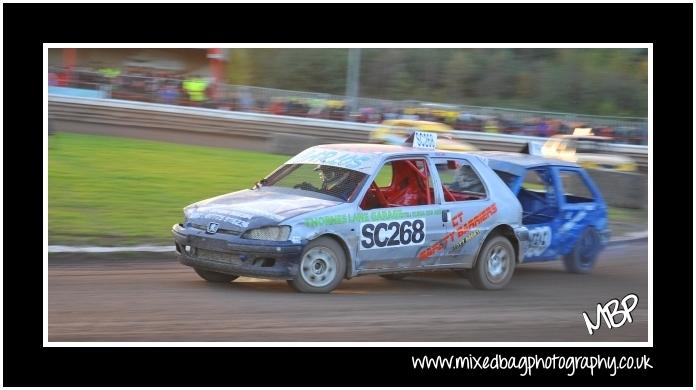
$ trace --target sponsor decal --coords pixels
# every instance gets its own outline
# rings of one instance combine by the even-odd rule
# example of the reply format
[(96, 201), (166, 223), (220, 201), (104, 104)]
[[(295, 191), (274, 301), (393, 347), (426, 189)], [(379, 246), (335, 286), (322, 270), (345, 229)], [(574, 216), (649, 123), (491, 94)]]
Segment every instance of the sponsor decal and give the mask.
[(249, 222), (238, 218), (220, 214), (216, 213), (203, 213), (195, 212), (190, 214), (190, 219), (204, 219), (213, 220), (226, 223), (244, 228), (248, 227)]
[(467, 242), (469, 242), (480, 234), (480, 230), (479, 229), (475, 229), (462, 238), (458, 243), (453, 246), (452, 251), (453, 252), (457, 251), (458, 250), (464, 246)]
[(375, 249), (397, 247), (416, 245), (420, 244), (425, 240), (426, 234), (426, 227), (424, 219), (407, 219), (409, 220), (392, 221), (376, 223), (364, 223), (360, 225), (361, 238), (360, 245), (362, 249)]
[[(452, 224), (454, 231), (447, 234), (436, 243), (420, 252), (417, 257), (421, 260), (425, 260), (437, 253), (444, 250), (450, 241), (454, 241), (455, 235), (459, 238), (466, 236), (475, 228), (485, 221), (492, 215), (497, 212), (497, 205), (494, 203), (483, 210), (465, 223), (462, 223), (463, 217), (463, 212), (458, 212), (452, 219)], [(465, 240), (463, 238), (460, 242)]]
[(348, 214), (332, 215), (309, 218), (304, 220), (304, 224), (309, 227), (316, 227), (352, 223), (375, 222), (396, 220), (414, 218), (420, 218), (438, 214), (442, 211), (434, 209), (428, 210), (405, 211), (397, 209), (384, 209), (370, 212), (360, 212), (353, 214)]
[[(248, 208), (243, 211), (239, 210), (210, 206), (199, 208), (191, 214), (191, 218), (211, 218), (218, 219), (226, 217), (230, 217), (230, 221), (224, 221), (235, 224), (233, 220), (241, 221), (243, 219), (249, 220), (254, 217), (263, 217), (271, 219), (277, 222), (284, 219), (282, 216), (259, 209), (250, 209)], [(248, 226), (248, 221), (245, 222)]]
[(254, 216), (238, 210), (232, 210), (211, 206), (205, 207), (199, 207), (196, 211), (199, 213), (204, 213), (208, 212), (244, 219), (250, 219)]
[(360, 171), (364, 173), (370, 173), (379, 160), (379, 156), (374, 154), (330, 150), (318, 148), (312, 148), (301, 153), (289, 160), (286, 164), (315, 164), (328, 165)]

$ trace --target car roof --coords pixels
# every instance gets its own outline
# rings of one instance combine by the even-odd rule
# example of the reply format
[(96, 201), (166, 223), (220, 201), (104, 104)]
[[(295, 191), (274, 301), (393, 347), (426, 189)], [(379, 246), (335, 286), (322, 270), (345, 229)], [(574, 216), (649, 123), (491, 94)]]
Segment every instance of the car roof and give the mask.
[(439, 157), (452, 154), (471, 155), (482, 157), (489, 160), (496, 160), (508, 162), (523, 167), (528, 168), (538, 166), (550, 165), (574, 167), (579, 167), (574, 163), (527, 154), (511, 152), (491, 151), (471, 151), (465, 152), (434, 149), (427, 149), (415, 148), (408, 146), (381, 144), (357, 143), (347, 143), (345, 144), (327, 144), (315, 146), (311, 148), (317, 148), (340, 151), (360, 153), (372, 153), (386, 156), (416, 153), (426, 155), (433, 154)]
[(398, 154), (420, 152), (429, 152), (429, 149), (420, 149), (407, 146), (382, 144), (358, 143), (348, 143), (344, 144), (327, 144), (314, 146), (313, 148), (330, 149), (332, 150), (361, 153), (373, 153), (385, 155), (386, 154)]
[[(370, 172), (382, 157), (388, 157), (406, 154), (416, 154), (447, 158), (458, 155), (465, 156), (474, 156), (482, 159), (493, 169), (501, 170), (518, 175), (522, 175), (526, 169), (542, 166), (555, 166), (578, 167), (578, 164), (521, 153), (491, 151), (471, 151), (467, 152), (451, 151), (445, 151), (437, 149), (426, 149), (414, 148), (407, 146), (378, 144), (356, 143), (348, 144), (327, 144), (314, 146), (304, 151), (291, 159), (286, 163), (318, 163), (345, 167), (366, 173)], [(358, 154), (364, 156), (372, 156), (359, 167), (344, 165), (343, 160), (337, 164), (333, 164), (329, 161), (321, 161), (311, 158), (307, 159), (307, 155), (317, 150), (338, 151), (342, 155)]]
[(487, 164), (493, 169), (508, 172), (520, 176), (528, 169), (545, 166), (579, 167), (577, 164), (569, 162), (532, 155), (512, 152), (490, 151), (473, 151), (467, 153), (481, 158), (487, 160)]
[(422, 149), (396, 145), (370, 144), (328, 144), (314, 146), (301, 152), (286, 162), (286, 164), (313, 164), (326, 165), (355, 170), (369, 175), (378, 165), (383, 157), (408, 154), (427, 155), (434, 152), (445, 154), (440, 150)]

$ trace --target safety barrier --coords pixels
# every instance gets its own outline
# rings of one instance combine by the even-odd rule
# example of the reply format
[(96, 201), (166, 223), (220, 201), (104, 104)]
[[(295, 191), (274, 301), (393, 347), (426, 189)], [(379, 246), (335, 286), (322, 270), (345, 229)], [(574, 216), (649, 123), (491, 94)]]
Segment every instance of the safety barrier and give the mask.
[[(94, 132), (130, 135), (137, 133), (145, 138), (175, 140), (184, 134), (201, 136), (201, 140), (208, 139), (220, 146), (235, 146), (284, 154), (294, 154), (310, 143), (367, 142), (371, 131), (380, 125), (371, 124), (231, 111), (120, 100), (62, 96), (49, 94), (48, 101), (49, 118), (55, 130)], [(484, 150), (519, 151), (530, 141), (544, 141), (544, 138), (525, 136), (463, 131), (453, 131), (453, 138), (460, 139)], [(610, 144), (607, 151), (632, 157), (643, 170), (648, 166), (648, 147), (640, 145)], [(294, 141), (298, 145), (293, 148)]]

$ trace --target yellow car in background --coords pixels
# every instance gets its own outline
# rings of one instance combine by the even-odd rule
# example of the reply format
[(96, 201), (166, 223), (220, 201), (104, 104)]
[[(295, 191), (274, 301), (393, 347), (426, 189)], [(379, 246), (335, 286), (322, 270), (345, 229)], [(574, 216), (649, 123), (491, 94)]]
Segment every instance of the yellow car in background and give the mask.
[(397, 145), (402, 145), (415, 130), (437, 133), (437, 149), (455, 151), (470, 151), (479, 150), (474, 146), (465, 142), (452, 139), (450, 134), (455, 130), (444, 123), (402, 119), (396, 119), (383, 121), (380, 127), (373, 131), (370, 135), (370, 142)]
[(541, 156), (549, 158), (553, 158), (576, 163), (586, 169), (607, 169), (624, 172), (633, 172), (637, 171), (637, 166), (634, 160), (626, 156), (615, 154), (607, 148), (610, 144), (611, 138), (592, 135), (555, 135), (548, 139), (541, 148)]

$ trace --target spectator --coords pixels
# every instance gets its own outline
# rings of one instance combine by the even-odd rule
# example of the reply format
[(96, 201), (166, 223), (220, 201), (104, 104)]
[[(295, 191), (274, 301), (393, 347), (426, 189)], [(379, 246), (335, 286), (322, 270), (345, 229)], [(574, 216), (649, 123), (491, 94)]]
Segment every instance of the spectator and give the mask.
[(178, 103), (179, 98), (179, 94), (177, 86), (173, 83), (166, 83), (163, 88), (159, 91), (160, 102), (166, 104), (171, 104), (173, 105)]

